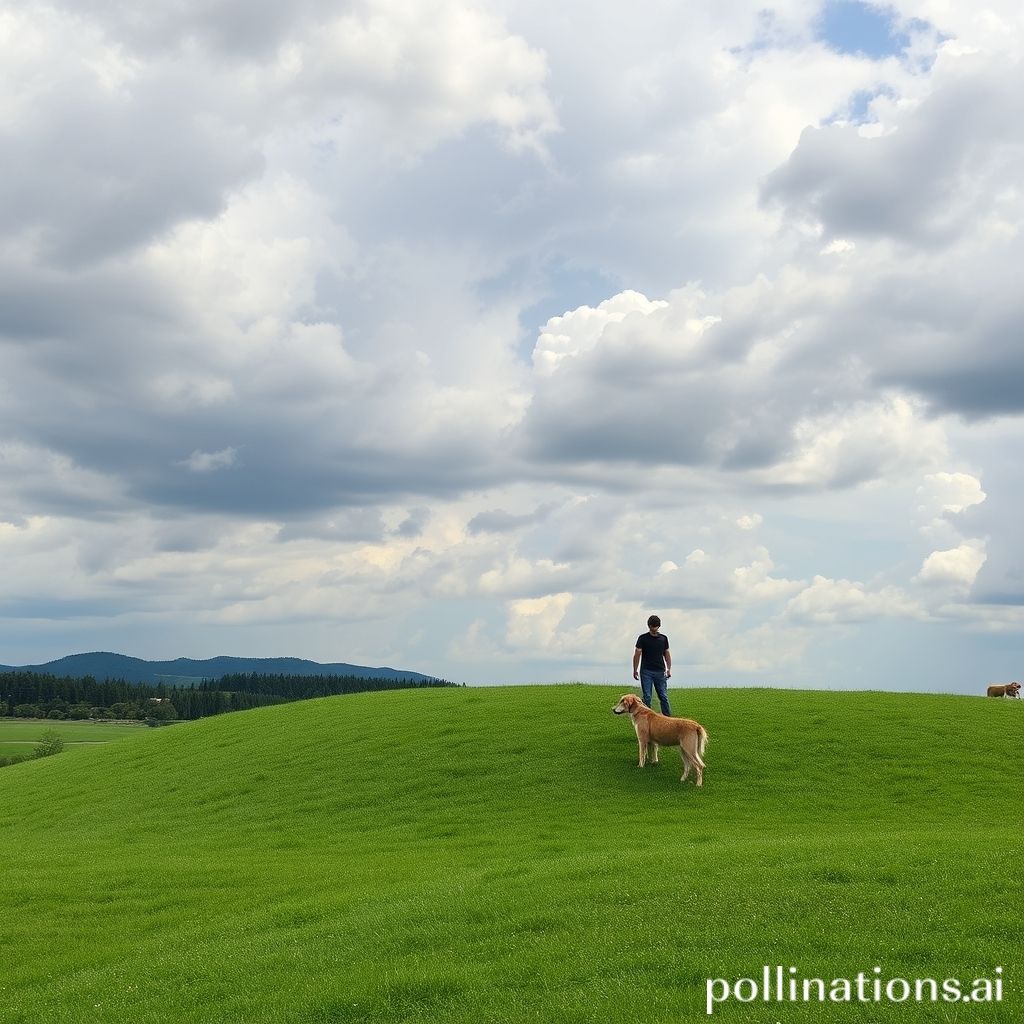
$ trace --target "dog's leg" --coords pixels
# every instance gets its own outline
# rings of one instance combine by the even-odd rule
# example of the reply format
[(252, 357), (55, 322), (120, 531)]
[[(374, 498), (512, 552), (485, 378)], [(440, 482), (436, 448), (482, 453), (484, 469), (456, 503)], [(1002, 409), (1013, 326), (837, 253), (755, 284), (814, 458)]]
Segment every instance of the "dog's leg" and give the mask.
[(695, 749), (692, 756), (693, 765), (696, 776), (695, 785), (701, 788), (703, 784), (703, 775), (705, 764), (700, 752), (700, 737), (695, 737)]
[(659, 764), (659, 748), (657, 742), (651, 742), (650, 747), (651, 761), (654, 765)]
[(637, 739), (639, 751), (639, 756), (638, 767), (642, 768), (645, 766), (647, 747), (647, 735), (644, 731), (634, 717), (633, 725)]
[(696, 736), (691, 739), (694, 750), (687, 749), (687, 740), (680, 740), (680, 751), (683, 763), (683, 772), (680, 779), (681, 783), (686, 781), (692, 766), (696, 776), (695, 783), (698, 787), (703, 786), (703, 772), (705, 765), (699, 752), (699, 740)]

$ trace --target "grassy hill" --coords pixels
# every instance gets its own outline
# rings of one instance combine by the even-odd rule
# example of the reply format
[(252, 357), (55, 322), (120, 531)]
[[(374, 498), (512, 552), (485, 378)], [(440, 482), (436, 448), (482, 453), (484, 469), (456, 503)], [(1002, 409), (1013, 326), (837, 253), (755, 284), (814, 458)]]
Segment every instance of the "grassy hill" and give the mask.
[(60, 721), (39, 719), (23, 720), (0, 718), (0, 756), (30, 753), (43, 738), (45, 733), (56, 733), (67, 746), (102, 743), (125, 738), (137, 738), (149, 731), (141, 722), (129, 724), (125, 723), (81, 721)]
[(1024, 746), (1024, 705), (953, 696), (741, 690), (675, 691), (676, 712), (699, 718), (710, 730), (705, 788), (679, 785), (678, 751), (664, 751), (660, 768), (636, 769), (633, 730), (609, 711), (620, 689), (562, 686), (374, 693), (298, 703), (180, 725), (138, 741), (77, 750), (0, 770), (0, 947), (0, 1019), (7, 1024), (74, 1022), (446, 1022), (673, 1022), (705, 1018), (705, 978), (760, 976), (763, 965), (797, 966), (802, 976), (851, 977), (880, 965), (885, 977), (988, 978), (1002, 964), (1006, 994), (999, 1004), (876, 1005), (722, 1004), (712, 1019), (728, 1021), (1017, 1021), (1024, 1017), (1019, 762)]

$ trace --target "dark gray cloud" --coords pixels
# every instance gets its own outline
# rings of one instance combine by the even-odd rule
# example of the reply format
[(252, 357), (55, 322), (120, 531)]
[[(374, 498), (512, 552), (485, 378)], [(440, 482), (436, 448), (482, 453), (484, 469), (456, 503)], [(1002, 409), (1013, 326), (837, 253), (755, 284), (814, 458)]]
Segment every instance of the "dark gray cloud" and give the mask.
[(432, 512), (428, 506), (419, 506), (410, 510), (409, 514), (398, 525), (393, 532), (395, 536), (405, 539), (413, 539), (422, 535), (425, 528), (432, 518)]
[(921, 396), (933, 415), (958, 414), (974, 420), (1019, 413), (1024, 407), (1024, 345), (1024, 297), (1015, 283), (1024, 248), (1019, 233), (997, 233), (994, 237), (972, 230), (947, 251), (889, 257), (868, 248), (849, 257), (840, 294), (813, 310), (792, 311), (801, 323), (786, 361), (786, 373), (825, 375), (834, 370), (836, 381), (846, 380), (846, 392), (830, 387), (827, 393), (838, 401), (855, 399), (858, 388), (873, 390), (895, 389)]
[[(346, 0), (296, 0), (284, 6), (269, 0), (184, 0), (171, 4), (140, 8), (107, 0), (54, 0), (45, 7), (60, 12), (64, 20), (74, 20), (83, 28), (100, 27), (105, 35), (126, 49), (148, 59), (167, 54), (182, 55), (199, 46), (215, 53), (218, 57), (241, 61), (266, 60), (312, 16), (338, 15), (357, 6)], [(43, 6), (34, 0), (11, 0), (10, 9), (37, 12)]]
[[(123, 612), (125, 603), (129, 596), (125, 587), (121, 593), (105, 598), (60, 599), (56, 597), (28, 598), (21, 596), (12, 600), (0, 599), (0, 616), (16, 620), (56, 620), (61, 621), (89, 619), (99, 619), (115, 616)], [(158, 603), (147, 599), (144, 604), (154, 609)], [(139, 604), (139, 595), (131, 595), (130, 600)]]
[[(775, 314), (767, 309), (764, 324), (723, 322), (707, 328), (699, 355), (694, 355), (692, 338), (677, 322), (685, 313), (633, 318), (612, 326), (593, 350), (567, 358), (550, 376), (537, 380), (535, 394), (516, 438), (532, 462), (582, 468), (604, 464), (630, 464), (639, 477), (632, 484), (657, 489), (657, 467), (666, 466), (721, 469), (737, 473), (770, 468), (792, 456), (809, 439), (795, 433), (802, 420), (826, 417), (863, 394), (851, 386), (841, 361), (814, 353), (813, 328), (804, 328), (792, 339), (793, 354), (761, 369), (751, 368), (746, 356), (772, 327)], [(848, 463), (831, 481), (833, 486), (849, 486), (869, 477), (874, 469), (869, 458), (862, 467)], [(797, 355), (803, 343), (814, 354)], [(774, 298), (780, 307), (789, 300)], [(812, 336), (802, 343), (803, 331)]]
[(954, 73), (938, 78), (935, 90), (913, 112), (900, 119), (898, 130), (875, 137), (863, 135), (855, 125), (839, 124), (805, 129), (791, 157), (763, 181), (762, 201), (780, 204), (789, 216), (822, 225), (825, 238), (885, 237), (920, 246), (945, 246), (957, 240), (973, 221), (998, 203), (1000, 190), (1016, 177), (1024, 138), (1024, 79), (1020, 66), (980, 56), (963, 59)]
[[(41, 258), (54, 267), (84, 266), (152, 239), (184, 218), (214, 217), (221, 209), (230, 190), (259, 175), (264, 165), (257, 138), (240, 117), (247, 113), (217, 91), (217, 78), (174, 63), (147, 69), (130, 90), (111, 94), (90, 70), (72, 57), (43, 94), (35, 97), (27, 116), (9, 120), (0, 133), (0, 159), (6, 171), (0, 179), (0, 226), (9, 236), (23, 233), (34, 240)], [(83, 63), (93, 55), (75, 55)]]
[(714, 441), (712, 430), (717, 423), (715, 397), (703, 389), (671, 388), (667, 379), (654, 377), (655, 383), (636, 386), (596, 386), (593, 377), (581, 382), (577, 391), (557, 388), (534, 398), (525, 427), (526, 449), (531, 459), (572, 464), (630, 462), (655, 466), (664, 464), (701, 465), (712, 462)]
[(303, 519), (292, 517), (282, 526), (276, 538), (283, 542), (297, 540), (314, 539), (341, 543), (364, 542), (376, 543), (385, 539), (386, 529), (380, 509), (372, 506), (333, 509), (320, 519)]
[(545, 502), (532, 512), (517, 514), (500, 509), (479, 512), (467, 523), (467, 530), (469, 534), (494, 533), (509, 533), (544, 522), (559, 507), (557, 502)]
[[(151, 378), (174, 365), (172, 348), (148, 349), (133, 337), (133, 324), (85, 349), (81, 339), (0, 348), (10, 391), (0, 396), (0, 433), (30, 451), (57, 452), (68, 466), (44, 458), (32, 473), (21, 471), (7, 483), (32, 512), (103, 515), (125, 503), (241, 515), (306, 518), (308, 512), (369, 503), (405, 495), (445, 495), (492, 482), (499, 473), (487, 438), (460, 431), (438, 434), (431, 423), (420, 423), (421, 436), (402, 439), (402, 423), (416, 420), (414, 385), (398, 377), (342, 385), (320, 376), (315, 358), (304, 370), (305, 386), (295, 394), (274, 392), (280, 374), (268, 382), (251, 376), (236, 378), (230, 396), (207, 404), (186, 401), (180, 408), (153, 393)], [(394, 442), (359, 438), (370, 424), (378, 424)], [(83, 476), (95, 481), (88, 488), (79, 481)]]
[[(874, 379), (884, 386), (893, 384), (911, 388), (928, 398), (936, 413), (958, 413), (967, 417), (981, 419), (1024, 412), (1024, 297), (1013, 296), (1019, 307), (1004, 313), (986, 307), (982, 295), (988, 290), (984, 285), (979, 289), (971, 289), (976, 298), (982, 298), (978, 316), (959, 333), (936, 311), (929, 312), (927, 321), (891, 325), (892, 333), (904, 339), (899, 351), (884, 354), (878, 361)], [(955, 282), (949, 286), (967, 298), (964, 282)]]

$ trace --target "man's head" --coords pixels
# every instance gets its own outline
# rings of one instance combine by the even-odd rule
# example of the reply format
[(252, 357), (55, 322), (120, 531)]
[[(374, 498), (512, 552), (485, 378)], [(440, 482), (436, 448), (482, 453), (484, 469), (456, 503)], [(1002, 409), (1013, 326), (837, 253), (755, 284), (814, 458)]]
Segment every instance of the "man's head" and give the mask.
[(661, 619), (656, 615), (651, 615), (647, 621), (647, 624), (651, 632), (657, 632), (661, 626)]

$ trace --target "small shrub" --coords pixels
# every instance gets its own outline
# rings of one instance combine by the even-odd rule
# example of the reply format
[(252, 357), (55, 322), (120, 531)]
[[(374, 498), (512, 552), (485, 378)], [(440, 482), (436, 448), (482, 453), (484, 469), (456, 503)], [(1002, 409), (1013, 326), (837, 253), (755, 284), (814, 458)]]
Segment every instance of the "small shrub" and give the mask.
[(40, 741), (34, 749), (34, 757), (40, 758), (60, 753), (64, 748), (64, 740), (56, 730), (48, 729), (42, 735)]

